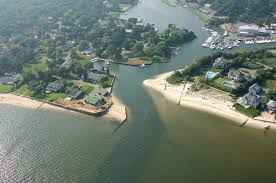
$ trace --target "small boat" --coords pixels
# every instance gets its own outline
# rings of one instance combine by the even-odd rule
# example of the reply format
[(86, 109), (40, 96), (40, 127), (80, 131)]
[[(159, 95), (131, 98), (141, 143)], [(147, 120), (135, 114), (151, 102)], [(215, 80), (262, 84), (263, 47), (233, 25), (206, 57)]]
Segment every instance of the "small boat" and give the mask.
[(111, 63), (109, 61), (105, 60), (105, 64), (109, 65)]
[(127, 15), (126, 11), (125, 13), (124, 11), (123, 15)]
[(143, 22), (143, 19), (142, 18), (138, 18), (137, 21), (139, 23)]
[(138, 66), (142, 68), (146, 66), (145, 64), (142, 64)]

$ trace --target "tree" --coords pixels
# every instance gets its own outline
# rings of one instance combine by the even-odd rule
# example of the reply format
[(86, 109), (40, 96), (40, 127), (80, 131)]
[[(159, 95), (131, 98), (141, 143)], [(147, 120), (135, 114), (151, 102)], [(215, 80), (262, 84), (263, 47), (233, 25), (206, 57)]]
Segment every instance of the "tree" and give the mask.
[(78, 46), (79, 51), (83, 51), (89, 48), (89, 42), (85, 40), (81, 40), (79, 44), (79, 48)]

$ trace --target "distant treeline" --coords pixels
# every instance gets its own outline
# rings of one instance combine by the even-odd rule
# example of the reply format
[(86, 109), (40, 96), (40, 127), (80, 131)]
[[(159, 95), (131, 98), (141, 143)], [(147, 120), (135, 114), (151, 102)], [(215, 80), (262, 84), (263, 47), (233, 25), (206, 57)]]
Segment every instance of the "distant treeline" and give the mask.
[(262, 24), (265, 22), (269, 23), (274, 22), (276, 22), (276, 19), (274, 15), (272, 15), (276, 13), (276, 0), (198, 0), (198, 2), (202, 4), (204, 3), (208, 3), (212, 4), (212, 9), (216, 10), (216, 15), (221, 16), (228, 16), (230, 21), (236, 22), (235, 21), (253, 22), (258, 24)]
[[(38, 25), (43, 24), (47, 21), (47, 17), (58, 17), (62, 16), (70, 11), (74, 11), (74, 13), (79, 12), (79, 16), (85, 16), (99, 18), (108, 10), (104, 7), (103, 0), (0, 0), (0, 36), (8, 36), (16, 34), (23, 33), (27, 30), (31, 31), (31, 29), (34, 25)], [(138, 0), (109, 0), (110, 4), (112, 4), (112, 9), (118, 12), (120, 3), (134, 3)]]

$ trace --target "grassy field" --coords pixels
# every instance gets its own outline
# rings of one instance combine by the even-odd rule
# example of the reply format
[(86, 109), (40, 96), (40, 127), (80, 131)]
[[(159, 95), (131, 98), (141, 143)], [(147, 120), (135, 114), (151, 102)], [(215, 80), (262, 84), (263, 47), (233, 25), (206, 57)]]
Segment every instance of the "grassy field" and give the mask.
[(261, 113), (262, 112), (258, 109), (252, 108), (248, 108), (248, 109), (243, 107), (243, 106), (239, 104), (235, 104), (234, 106), (238, 112), (245, 114), (246, 116), (253, 117), (259, 116)]
[(176, 5), (174, 1), (170, 0), (161, 0), (161, 2), (167, 5), (172, 7), (176, 7)]
[(87, 95), (91, 93), (94, 89), (94, 87), (89, 85), (85, 85), (81, 87), (81, 90)]
[(215, 80), (211, 82), (211, 86), (212, 86), (218, 89), (222, 90), (226, 92), (232, 92), (233, 88), (225, 86), (223, 83), (223, 82), (228, 79), (225, 78), (217, 78), (219, 79), (215, 79)]
[(129, 58), (127, 63), (133, 65), (150, 64), (153, 62), (151, 62), (143, 59), (141, 58), (137, 57), (135, 58)]
[(271, 90), (276, 89), (276, 80), (267, 80), (265, 83), (265, 88), (270, 89)]
[(47, 57), (42, 57), (36, 62), (38, 63), (31, 64), (27, 66), (26, 65), (23, 69), (24, 72), (29, 72), (34, 73), (40, 71), (42, 71), (48, 68), (47, 61)]
[(4, 84), (0, 85), (0, 93), (10, 93), (12, 91), (13, 87), (12, 85), (7, 85)]
[(33, 96), (34, 95), (34, 91), (30, 90), (27, 85), (24, 85), (17, 90), (15, 92), (22, 95), (29, 96)]
[(196, 7), (192, 5), (190, 5), (188, 6), (190, 11), (195, 15), (198, 17), (199, 17), (199, 19), (206, 23), (210, 20), (210, 17), (209, 17), (202, 12), (201, 10)]
[(269, 58), (262, 60), (262, 63), (269, 66), (276, 66), (276, 58)]

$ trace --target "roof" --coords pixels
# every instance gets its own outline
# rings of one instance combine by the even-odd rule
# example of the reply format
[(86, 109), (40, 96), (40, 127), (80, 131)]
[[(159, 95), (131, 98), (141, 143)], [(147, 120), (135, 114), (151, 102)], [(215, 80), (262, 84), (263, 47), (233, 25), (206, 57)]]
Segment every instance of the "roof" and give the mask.
[(46, 90), (51, 91), (55, 91), (60, 90), (63, 86), (64, 88), (64, 84), (63, 83), (59, 81), (54, 81), (56, 82), (52, 82), (47, 85)]
[(69, 97), (74, 98), (76, 98), (80, 96), (83, 92), (84, 91), (77, 89), (75, 89), (71, 91), (70, 90)]
[(104, 74), (95, 73), (93, 72), (89, 72), (88, 74), (87, 72), (87, 79), (94, 80), (100, 82), (102, 79), (103, 78), (108, 76)]
[(98, 95), (96, 94), (100, 95), (105, 96), (109, 94), (109, 92), (103, 88), (95, 88), (92, 93), (92, 95)]
[(245, 93), (244, 99), (245, 97), (246, 101), (250, 101), (252, 104), (252, 102), (255, 103), (259, 102), (259, 99), (261, 99), (257, 96), (253, 94), (249, 93), (247, 93), (246, 95)]
[(220, 58), (215, 59), (215, 63), (228, 63), (228, 60), (222, 57), (218, 57)]
[(228, 74), (233, 77), (241, 77), (244, 75), (238, 70), (230, 70)]
[(258, 93), (262, 91), (262, 87), (257, 83), (253, 84), (253, 85), (249, 87), (249, 91), (253, 90), (257, 92)]
[(98, 96), (88, 96), (85, 100), (86, 102), (93, 105), (97, 105), (103, 101), (103, 98), (102, 98)]
[(267, 104), (268, 107), (276, 108), (276, 101), (272, 100), (270, 100)]
[(12, 77), (0, 77), (0, 84), (5, 84), (14, 83), (17, 81)]

